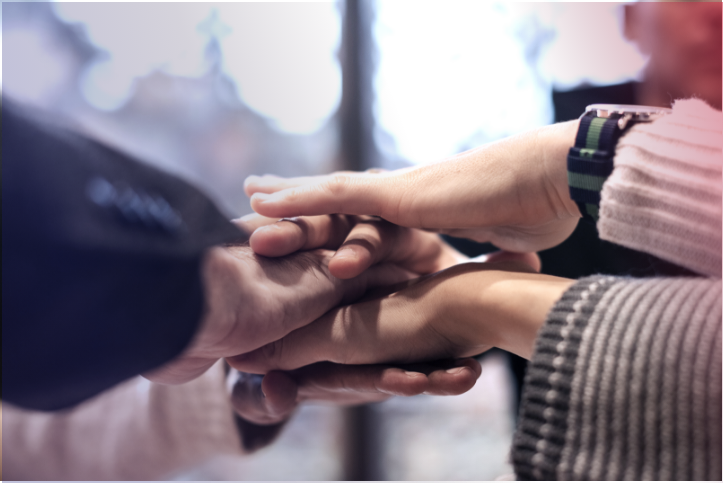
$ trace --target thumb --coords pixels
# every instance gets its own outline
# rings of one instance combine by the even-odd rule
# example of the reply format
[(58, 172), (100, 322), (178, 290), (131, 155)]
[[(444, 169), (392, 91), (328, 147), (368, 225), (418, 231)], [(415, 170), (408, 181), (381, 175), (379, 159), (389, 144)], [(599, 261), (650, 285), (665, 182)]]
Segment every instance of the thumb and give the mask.
[(399, 195), (404, 190), (400, 183), (404, 183), (404, 178), (392, 172), (386, 173), (339, 173), (326, 176), (285, 180), (279, 178), (278, 191), (271, 187), (273, 181), (265, 177), (261, 178), (253, 177), (246, 181), (245, 189), (251, 196), (251, 206), (253, 210), (262, 215), (276, 218), (332, 214), (347, 214), (380, 216), (393, 222), (399, 221), (394, 211), (398, 205)]

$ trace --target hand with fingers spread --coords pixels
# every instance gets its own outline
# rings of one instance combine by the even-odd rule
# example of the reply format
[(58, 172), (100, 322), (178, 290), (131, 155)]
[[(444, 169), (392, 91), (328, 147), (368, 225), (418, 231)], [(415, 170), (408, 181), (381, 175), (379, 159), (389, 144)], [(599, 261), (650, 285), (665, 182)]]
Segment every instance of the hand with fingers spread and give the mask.
[(280, 257), (302, 250), (322, 248), (337, 251), (330, 260), (328, 266), (330, 274), (341, 279), (350, 279), (361, 274), (368, 268), (381, 262), (393, 263), (417, 275), (423, 275), (436, 272), (468, 259), (442, 240), (438, 235), (421, 230), (401, 227), (376, 217), (339, 215), (300, 217), (278, 221), (256, 214), (251, 214), (236, 220), (237, 225), (250, 234), (250, 246), (256, 254), (268, 257)]
[[(531, 355), (536, 334), (553, 304), (571, 284), (570, 280), (535, 273), (525, 259), (529, 260), (530, 254), (519, 255), (502, 253), (507, 260), (489, 263), (470, 262), (456, 265), (443, 271), (401, 284), (397, 291), (381, 297), (332, 310), (313, 323), (294, 331), (287, 336), (252, 352), (227, 359), (233, 367), (246, 372), (265, 373), (272, 370), (291, 370), (321, 361), (350, 364), (399, 363), (472, 356), (496, 346), (526, 358)], [(519, 262), (510, 257), (519, 257)]]
[(251, 196), (251, 207), (261, 215), (278, 218), (306, 215), (341, 214), (374, 215), (401, 226), (421, 228), (492, 243), (502, 249), (516, 252), (537, 251), (557, 245), (571, 234), (580, 217), (578, 206), (570, 199), (567, 181), (566, 156), (569, 148), (574, 145), (578, 120), (541, 128), (471, 150), (435, 164), (388, 172), (362, 173), (343, 172), (325, 176), (285, 179), (273, 176), (249, 177), (245, 184), (246, 193)]

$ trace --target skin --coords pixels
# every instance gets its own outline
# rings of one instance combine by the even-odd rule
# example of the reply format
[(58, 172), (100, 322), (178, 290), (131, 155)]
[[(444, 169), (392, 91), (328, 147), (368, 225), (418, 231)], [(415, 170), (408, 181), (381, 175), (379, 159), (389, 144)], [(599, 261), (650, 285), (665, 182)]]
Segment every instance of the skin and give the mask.
[[(326, 177), (286, 179), (270, 176), (248, 178), (244, 186), (256, 211), (271, 218), (332, 213), (374, 215), (406, 227), (417, 227), (491, 242), (510, 251), (536, 250), (556, 245), (570, 235), (580, 216), (577, 206), (569, 199), (565, 162), (567, 151), (574, 142), (578, 121), (546, 127), (472, 150), (434, 165), (383, 173), (337, 173)], [(294, 370), (321, 361), (348, 364), (396, 363), (468, 356), (497, 346), (525, 357), (531, 356), (535, 338), (549, 310), (573, 281), (534, 273), (529, 265), (515, 260), (496, 264), (464, 263), (399, 286), (375, 298), (330, 311), (318, 320), (252, 352), (226, 359), (236, 369), (263, 374), (278, 370)], [(375, 246), (356, 244), (363, 257), (374, 259)], [(254, 249), (265, 250), (259, 242)]]
[(351, 280), (340, 280), (330, 275), (327, 267), (333, 253), (328, 250), (317, 250), (298, 253), (282, 259), (272, 259), (255, 255), (248, 246), (214, 247), (206, 255), (203, 266), (203, 276), (207, 308), (198, 331), (190, 345), (182, 355), (159, 369), (143, 375), (156, 383), (177, 384), (189, 381), (201, 375), (219, 359), (253, 350), (281, 337), (321, 316), (333, 307), (358, 299), (369, 289), (408, 279), (412, 274), (392, 264), (377, 265)]
[[(213, 249), (204, 264), (204, 276), (209, 307), (195, 341), (180, 358), (146, 376), (155, 381), (167, 383), (183, 382), (199, 375), (219, 358), (260, 346), (315, 318), (337, 304), (351, 301), (371, 289), (451, 266), (466, 258), (444, 243), (435, 234), (398, 227), (374, 218), (321, 216), (278, 222), (255, 214), (236, 221), (237, 225), (251, 235), (250, 245), (263, 253), (286, 258), (278, 260), (256, 254), (246, 246)], [(229, 376), (229, 394), (236, 411), (243, 420), (242, 435), (248, 450), (267, 444), (302, 401), (311, 401), (350, 405), (381, 401), (394, 395), (410, 396), (419, 394), (454, 395), (466, 392), (473, 386), (482, 371), (479, 363), (472, 358), (403, 366), (316, 364), (289, 372), (273, 371), (262, 377), (232, 371)], [(331, 275), (330, 257), (332, 252), (319, 247), (338, 248), (342, 243), (354, 247), (351, 255), (335, 265), (348, 278), (342, 279)], [(532, 265), (540, 265), (535, 254), (499, 254), (492, 257), (523, 259)], [(394, 248), (397, 243), (404, 243), (412, 253)]]
[(557, 245), (571, 234), (581, 216), (576, 204), (569, 197), (565, 159), (569, 148), (573, 145), (579, 122), (575, 120), (537, 129), (471, 150), (437, 163), (413, 168), (379, 173), (336, 173), (327, 176), (285, 179), (270, 175), (247, 177), (245, 188), (254, 210), (261, 215), (276, 218), (337, 213), (378, 216), (397, 225), (440, 232), (484, 242), (489, 241), (504, 250), (515, 252), (537, 251)]
[[(410, 396), (419, 394), (444, 395), (457, 395), (471, 389), (481, 372), (480, 364), (472, 358), (400, 366), (378, 365), (342, 365), (325, 362), (290, 371), (271, 371), (262, 377), (234, 371), (230, 374), (229, 386), (233, 404), (237, 412), (245, 421), (242, 433), (247, 450), (266, 445), (278, 432), (284, 421), (290, 417), (298, 405), (305, 401), (324, 402), (339, 405), (353, 405), (384, 400), (393, 395)], [(341, 243), (353, 247), (352, 256), (344, 258), (339, 266), (346, 275), (360, 274), (373, 263), (392, 260), (406, 268), (421, 267), (429, 273), (452, 266), (467, 259), (431, 233), (402, 228), (374, 218), (321, 216), (275, 222), (258, 215), (249, 215), (236, 222), (244, 229), (252, 232), (250, 243), (256, 251), (280, 257), (299, 249), (337, 246)], [(540, 268), (539, 258), (533, 253), (519, 254), (499, 252), (481, 258), (491, 262), (516, 261), (536, 270)], [(406, 249), (399, 251), (395, 249), (399, 243)], [(334, 271), (334, 265), (330, 263), (329, 270)]]
[[(275, 369), (296, 370), (313, 363), (327, 361), (358, 365), (392, 362), (413, 362), (477, 354), (493, 346), (507, 348), (506, 340), (524, 340), (508, 350), (525, 355), (531, 353), (531, 345), (548, 309), (571, 282), (534, 274), (527, 264), (516, 262), (461, 264), (409, 283), (412, 276), (432, 272), (451, 264), (459, 257), (420, 232), (400, 233), (380, 219), (368, 218), (353, 221), (326, 216), (326, 230), (309, 218), (285, 221), (260, 231), (253, 218), (238, 221), (254, 231), (250, 243), (255, 251), (280, 256), (291, 250), (317, 248), (277, 260), (249, 253), (244, 247), (213, 248), (204, 264), (208, 309), (197, 338), (183, 356), (150, 375), (155, 381), (177, 383), (196, 377), (222, 356), (239, 370), (266, 374)], [(574, 121), (536, 130), (464, 153), (436, 165), (389, 173), (339, 174), (314, 180), (250, 179), (245, 183), (255, 209), (269, 218), (340, 213), (377, 216), (402, 226), (423, 228), (489, 241), (512, 251), (546, 248), (561, 242), (574, 228), (580, 215), (567, 193), (564, 159), (578, 126)], [(373, 288), (398, 282), (406, 283), (355, 305), (343, 306)], [(509, 306), (499, 305), (499, 300), (515, 301)], [(494, 300), (478, 295), (482, 293), (495, 294)], [(319, 250), (328, 246), (338, 252)]]
[(301, 250), (317, 248), (337, 249), (328, 266), (331, 275), (341, 279), (350, 279), (360, 275), (368, 268), (381, 262), (392, 262), (417, 275), (432, 273), (468, 259), (443, 241), (435, 234), (419, 230), (406, 229), (374, 217), (347, 216), (339, 215), (289, 218), (281, 221), (256, 214), (251, 214), (237, 220), (237, 224), (250, 233), (250, 246), (255, 253), (267, 257), (282, 257)]
[(271, 443), (280, 433), (282, 428), (300, 404), (305, 401), (345, 406), (383, 401), (393, 395), (410, 396), (419, 394), (444, 395), (456, 395), (468, 391), (475, 383), (481, 372), (481, 366), (474, 358), (452, 361), (442, 361), (431, 364), (418, 364), (399, 367), (376, 365), (371, 366), (319, 363), (294, 371), (272, 371), (264, 376), (255, 375), (232, 371), (227, 379), (232, 405), (240, 417), (237, 421), (243, 446), (247, 452), (259, 449)]
[(550, 309), (574, 281), (535, 273), (526, 265), (519, 262), (479, 263), (470, 262), (458, 265), (415, 281), (405, 283), (406, 287), (388, 295), (332, 310), (315, 322), (293, 332), (284, 338), (252, 352), (227, 359), (233, 367), (247, 372), (266, 373), (272, 370), (291, 370), (321, 361), (348, 364), (398, 363), (472, 356), (496, 346), (526, 358), (531, 358), (536, 337)]
[(475, 359), (468, 358), (424, 364), (414, 364), (401, 367), (385, 365), (342, 365), (323, 362), (291, 371), (272, 371), (263, 376), (234, 371), (229, 378), (232, 402), (237, 413), (247, 420), (259, 425), (277, 424), (289, 418), (299, 404), (306, 401), (323, 402), (339, 405), (354, 405), (381, 401), (393, 396), (412, 396), (420, 394), (445, 395), (459, 395), (471, 389), (481, 373), (481, 367)]

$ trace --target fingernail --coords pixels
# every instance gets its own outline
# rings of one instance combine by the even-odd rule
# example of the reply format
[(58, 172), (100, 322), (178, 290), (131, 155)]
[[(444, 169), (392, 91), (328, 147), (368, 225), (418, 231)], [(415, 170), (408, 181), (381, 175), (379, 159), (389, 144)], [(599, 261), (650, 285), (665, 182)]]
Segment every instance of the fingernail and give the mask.
[(465, 367), (457, 367), (453, 368), (446, 370), (446, 373), (456, 375), (456, 374), (460, 374), (463, 372), (464, 368)]
[(356, 258), (356, 253), (352, 248), (346, 247), (347, 248), (342, 248), (337, 251), (333, 258)]
[(411, 371), (404, 371), (407, 376), (412, 377), (417, 377), (423, 375), (422, 373)]
[(266, 201), (270, 199), (270, 195), (265, 193), (256, 193), (251, 197), (254, 199), (262, 202)]

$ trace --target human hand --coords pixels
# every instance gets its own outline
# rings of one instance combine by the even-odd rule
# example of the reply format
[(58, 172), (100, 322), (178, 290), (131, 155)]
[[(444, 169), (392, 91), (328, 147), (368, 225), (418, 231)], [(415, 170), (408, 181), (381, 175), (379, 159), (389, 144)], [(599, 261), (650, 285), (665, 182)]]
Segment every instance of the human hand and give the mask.
[(401, 227), (376, 217), (335, 215), (300, 217), (278, 221), (254, 213), (235, 220), (238, 226), (250, 235), (249, 243), (255, 253), (269, 257), (280, 257), (302, 250), (321, 248), (336, 250), (329, 263), (329, 272), (337, 278), (348, 279), (357, 276), (371, 266), (383, 262), (391, 262), (418, 275), (433, 273), (469, 259), (444, 242), (437, 234), (415, 229)]
[(143, 375), (154, 382), (175, 384), (189, 381), (202, 374), (220, 358), (251, 351), (283, 336), (321, 316), (333, 307), (352, 302), (372, 288), (384, 286), (409, 279), (413, 275), (393, 264), (377, 264), (353, 279), (343, 280), (331, 276), (327, 266), (334, 252), (327, 250), (316, 250), (297, 253), (283, 258), (274, 259), (255, 255), (248, 246), (213, 247), (206, 255), (203, 265), (203, 274), (206, 308), (201, 324), (192, 342), (182, 355), (163, 366)]
[(578, 120), (542, 128), (474, 149), (435, 164), (382, 173), (339, 173), (326, 176), (285, 179), (273, 176), (249, 177), (245, 184), (246, 193), (251, 197), (252, 208), (262, 215), (275, 218), (336, 213), (379, 216), (398, 225), (427, 229), (484, 242), (489, 241), (502, 249), (517, 252), (537, 251), (557, 245), (572, 233), (580, 217), (578, 207), (570, 198), (567, 182), (566, 157), (569, 148), (574, 145)]
[(481, 372), (481, 365), (473, 358), (412, 364), (401, 366), (375, 365), (344, 365), (322, 362), (291, 371), (272, 371), (263, 376), (233, 371), (229, 374), (229, 382), (234, 408), (241, 417), (256, 424), (275, 424), (288, 418), (299, 404), (305, 401), (326, 402), (338, 405), (355, 405), (381, 401), (393, 396), (412, 396), (420, 394), (441, 395), (455, 395), (464, 393), (473, 387)]
[(389, 295), (333, 310), (315, 322), (293, 332), (284, 338), (249, 353), (227, 359), (233, 367), (246, 372), (263, 373), (273, 370), (290, 370), (320, 361), (328, 361), (343, 364), (395, 363), (471, 356), (485, 351), (492, 347), (498, 347), (527, 358), (531, 356), (537, 333), (551, 307), (574, 281), (535, 273), (524, 262), (509, 261), (496, 263), (463, 263), (438, 273), (405, 283), (406, 287)]
[(285, 423), (302, 402), (326, 403), (341, 406), (347, 406), (378, 402), (393, 396), (412, 396), (420, 394), (439, 395), (459, 395), (471, 389), (481, 374), (481, 365), (474, 358), (449, 361), (437, 361), (427, 364), (412, 364), (401, 367), (383, 366), (348, 366), (322, 362), (290, 372), (272, 371), (264, 376), (231, 371), (227, 381), (233, 407), (238, 415), (237, 423), (244, 448), (248, 451), (253, 451), (269, 444), (277, 437)]

